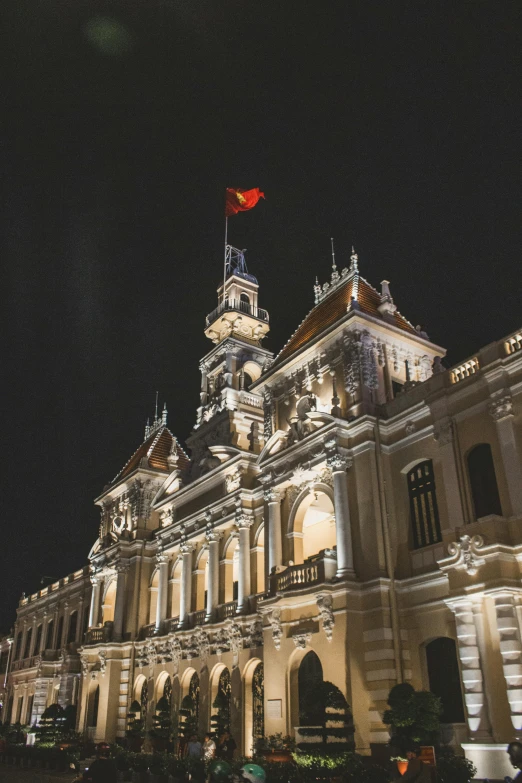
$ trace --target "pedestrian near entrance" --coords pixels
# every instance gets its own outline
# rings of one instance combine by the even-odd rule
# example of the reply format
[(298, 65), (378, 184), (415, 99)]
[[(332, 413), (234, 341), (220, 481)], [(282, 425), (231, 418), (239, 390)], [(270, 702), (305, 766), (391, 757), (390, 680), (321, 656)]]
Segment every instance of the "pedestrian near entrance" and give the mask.
[(516, 769), (520, 770), (516, 776), (512, 779), (513, 783), (522, 783), (522, 743), (518, 742), (513, 742), (508, 745), (507, 752), (512, 765)]

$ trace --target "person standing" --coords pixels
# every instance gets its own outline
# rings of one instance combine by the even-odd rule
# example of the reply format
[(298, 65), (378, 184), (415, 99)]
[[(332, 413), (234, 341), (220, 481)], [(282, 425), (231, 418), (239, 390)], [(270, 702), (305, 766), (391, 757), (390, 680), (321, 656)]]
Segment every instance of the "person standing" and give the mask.
[(187, 744), (185, 754), (187, 758), (195, 759), (193, 758), (201, 759), (201, 754), (202, 746), (196, 734), (192, 734), (190, 738)]
[(233, 760), (234, 753), (237, 747), (237, 745), (231, 735), (229, 731), (225, 731), (221, 736), (218, 744), (217, 751), (217, 756), (221, 759), (230, 762)]
[(206, 733), (204, 739), (202, 746), (202, 756), (203, 760), (206, 764), (211, 762), (214, 758), (216, 754), (216, 744), (213, 740), (210, 734)]

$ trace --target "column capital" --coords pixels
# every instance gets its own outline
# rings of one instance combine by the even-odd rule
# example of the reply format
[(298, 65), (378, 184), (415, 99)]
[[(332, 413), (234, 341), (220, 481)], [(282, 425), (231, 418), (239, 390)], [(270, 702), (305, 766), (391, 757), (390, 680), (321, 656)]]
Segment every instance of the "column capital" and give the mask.
[(223, 535), (223, 531), (211, 530), (213, 529), (208, 529), (205, 534), (206, 539), (209, 544), (214, 542), (218, 543), (222, 539)]
[(331, 469), (333, 474), (340, 472), (344, 472), (353, 466), (353, 460), (349, 457), (345, 456), (336, 452), (335, 452), (328, 455), (326, 459), (327, 467)]
[(236, 518), (235, 520), (236, 524), (239, 529), (249, 529), (254, 523), (254, 516), (252, 512), (246, 511), (236, 513)]
[(169, 555), (165, 553), (157, 553), (156, 556), (156, 562), (158, 566), (168, 564), (169, 560)]
[(129, 563), (125, 561), (118, 561), (115, 565), (114, 567), (118, 575), (119, 574), (123, 574), (127, 573), (130, 567)]
[(195, 544), (191, 543), (182, 543), (180, 546), (180, 551), (182, 555), (186, 555), (190, 554), (194, 551), (195, 547)]
[(264, 500), (268, 503), (279, 503), (284, 497), (286, 491), (273, 487), (269, 487), (264, 489)]

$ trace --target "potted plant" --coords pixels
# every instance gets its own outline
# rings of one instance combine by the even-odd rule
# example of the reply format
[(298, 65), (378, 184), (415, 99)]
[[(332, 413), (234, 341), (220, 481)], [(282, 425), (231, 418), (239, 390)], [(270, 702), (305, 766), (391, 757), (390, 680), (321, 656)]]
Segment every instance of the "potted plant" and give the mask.
[(171, 710), (169, 702), (165, 697), (161, 697), (157, 703), (155, 713), (153, 717), (153, 726), (149, 733), (154, 750), (158, 752), (163, 752), (167, 750), (172, 733), (172, 727)]
[(263, 738), (256, 743), (255, 750), (256, 754), (264, 757), (269, 762), (274, 762), (283, 763), (292, 761), (292, 751), (295, 750), (295, 739), (289, 735), (284, 735), (281, 733), (276, 733)]
[(392, 761), (396, 761), (397, 769), (400, 775), (404, 775), (407, 770), (408, 766), (408, 758), (400, 755), (396, 756), (391, 756), (390, 759)]
[(132, 783), (147, 783), (149, 765), (152, 757), (148, 754), (134, 753), (132, 757), (131, 765), (132, 769)]
[(406, 754), (416, 746), (436, 744), (440, 733), (440, 715), (442, 711), (442, 707), (440, 699), (432, 693), (427, 691), (416, 691), (409, 683), (403, 683), (395, 686), (391, 689), (388, 698), (389, 709), (384, 712), (382, 721), (390, 727), (390, 747), (398, 767), (408, 763)]

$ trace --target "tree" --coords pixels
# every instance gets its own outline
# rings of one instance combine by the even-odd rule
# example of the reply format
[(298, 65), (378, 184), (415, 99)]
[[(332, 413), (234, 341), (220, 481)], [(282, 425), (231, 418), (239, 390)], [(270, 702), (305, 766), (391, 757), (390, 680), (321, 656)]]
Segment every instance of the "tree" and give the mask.
[(179, 714), (182, 719), (180, 726), (180, 733), (183, 739), (186, 741), (194, 734), (198, 733), (198, 723), (195, 699), (190, 695), (186, 695), (182, 700)]
[(127, 716), (127, 722), (126, 737), (142, 737), (144, 734), (144, 721), (141, 717), (141, 706), (139, 702), (135, 700), (131, 704), (129, 712)]
[(328, 745), (328, 750), (343, 751), (349, 750), (353, 742), (353, 734), (354, 730), (351, 710), (343, 694), (338, 687), (328, 681), (314, 682), (311, 687), (303, 693), (300, 720), (300, 734), (304, 737), (320, 736), (320, 742), (311, 742), (301, 743), (297, 746), (302, 750), (323, 749)]
[(67, 724), (68, 720), (64, 709), (58, 704), (52, 704), (44, 710), (40, 718), (39, 724), (35, 727), (36, 740), (36, 744), (41, 745), (52, 746), (63, 740), (69, 731)]
[(440, 698), (428, 691), (416, 691), (408, 682), (394, 686), (390, 691), (387, 702), (390, 708), (384, 712), (383, 722), (390, 726), (390, 745), (397, 755), (404, 756), (407, 751), (417, 745), (431, 745), (437, 743), (440, 731), (440, 717), (442, 710), (442, 704)]
[(219, 690), (212, 705), (216, 712), (211, 717), (211, 729), (218, 737), (226, 731), (230, 731), (230, 701), (229, 696), (224, 692)]

